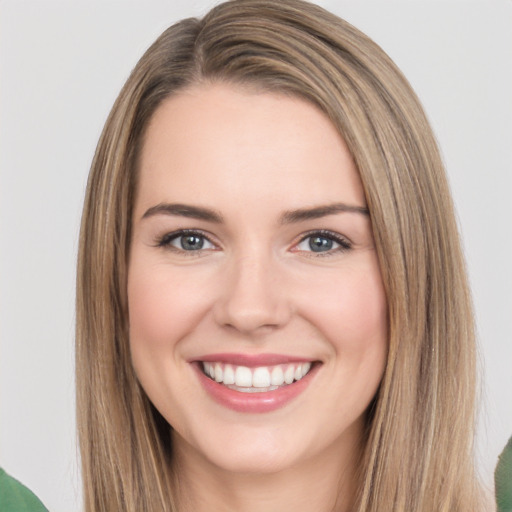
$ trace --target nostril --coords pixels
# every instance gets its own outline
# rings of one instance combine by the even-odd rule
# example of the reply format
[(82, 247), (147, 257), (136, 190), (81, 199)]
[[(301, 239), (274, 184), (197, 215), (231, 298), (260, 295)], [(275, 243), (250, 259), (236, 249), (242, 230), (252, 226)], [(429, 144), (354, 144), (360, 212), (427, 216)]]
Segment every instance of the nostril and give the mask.
[(219, 324), (227, 329), (236, 331), (245, 334), (249, 334), (257, 332), (262, 334), (268, 332), (278, 329), (287, 323), (290, 316), (282, 306), (274, 305), (267, 305), (260, 307), (252, 307), (230, 303), (223, 306), (218, 305), (216, 309), (216, 319)]

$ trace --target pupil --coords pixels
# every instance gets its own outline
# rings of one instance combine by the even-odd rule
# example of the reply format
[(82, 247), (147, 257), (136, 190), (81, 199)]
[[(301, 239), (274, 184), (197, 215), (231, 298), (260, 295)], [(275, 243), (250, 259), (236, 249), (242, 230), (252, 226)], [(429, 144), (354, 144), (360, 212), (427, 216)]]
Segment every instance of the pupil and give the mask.
[(327, 251), (331, 249), (333, 245), (333, 241), (324, 237), (317, 236), (310, 238), (309, 245), (312, 251), (317, 252)]
[(202, 248), (204, 243), (203, 239), (201, 237), (194, 235), (187, 235), (182, 237), (181, 241), (181, 245), (184, 250), (198, 250)]

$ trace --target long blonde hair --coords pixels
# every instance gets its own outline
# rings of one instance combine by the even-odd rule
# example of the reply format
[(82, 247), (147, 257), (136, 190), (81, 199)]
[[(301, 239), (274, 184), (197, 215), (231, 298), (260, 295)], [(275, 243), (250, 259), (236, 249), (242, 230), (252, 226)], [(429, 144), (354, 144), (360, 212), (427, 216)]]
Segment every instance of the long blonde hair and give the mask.
[(393, 511), (416, 512), (481, 510), (472, 454), (475, 392), (475, 350), (472, 308), (451, 198), (436, 142), (416, 95), (391, 59), (371, 40), (349, 24), (317, 6), (298, 0), (236, 0), (216, 6), (202, 19), (185, 19), (166, 30), (141, 58), (115, 102), (100, 139), (90, 173), (81, 226), (77, 282), (77, 408), (86, 512), (121, 510), (141, 512), (175, 510), (169, 426), (152, 405), (136, 380), (129, 352), (126, 282), (133, 202), (137, 183), (137, 161), (148, 120), (165, 97), (194, 83), (222, 81), (300, 96), (318, 106), (331, 119), (353, 154), (365, 191), (389, 307), (389, 355), (381, 385), (368, 413), (365, 454), (359, 470), (360, 486), (354, 510), (361, 512)]

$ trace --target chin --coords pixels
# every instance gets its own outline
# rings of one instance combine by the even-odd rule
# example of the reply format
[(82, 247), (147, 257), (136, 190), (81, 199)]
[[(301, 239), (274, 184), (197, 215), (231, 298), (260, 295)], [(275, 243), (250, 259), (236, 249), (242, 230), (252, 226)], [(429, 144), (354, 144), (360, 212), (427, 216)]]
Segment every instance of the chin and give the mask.
[(235, 447), (231, 453), (227, 454), (213, 454), (209, 461), (219, 468), (227, 471), (239, 474), (255, 475), (259, 474), (261, 475), (278, 473), (294, 467), (297, 462), (297, 458), (281, 452), (276, 448), (272, 453), (260, 450), (242, 450), (238, 452)]
[(287, 441), (280, 436), (278, 432), (240, 427), (237, 432), (230, 429), (222, 435), (203, 437), (197, 442), (187, 443), (191, 449), (218, 469), (239, 474), (270, 474), (283, 471), (297, 464), (302, 455), (302, 450), (288, 437)]

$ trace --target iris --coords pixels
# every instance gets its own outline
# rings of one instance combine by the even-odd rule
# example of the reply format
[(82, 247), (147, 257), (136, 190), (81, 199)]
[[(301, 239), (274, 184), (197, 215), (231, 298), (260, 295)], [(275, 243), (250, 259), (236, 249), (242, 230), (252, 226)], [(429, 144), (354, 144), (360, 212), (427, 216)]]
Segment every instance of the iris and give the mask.
[(180, 236), (180, 244), (182, 249), (190, 251), (193, 250), (199, 250), (203, 248), (204, 242), (204, 238), (200, 236), (192, 234), (187, 235)]
[(325, 237), (319, 236), (310, 237), (309, 244), (310, 249), (314, 252), (322, 252), (331, 250), (333, 247), (334, 241)]

